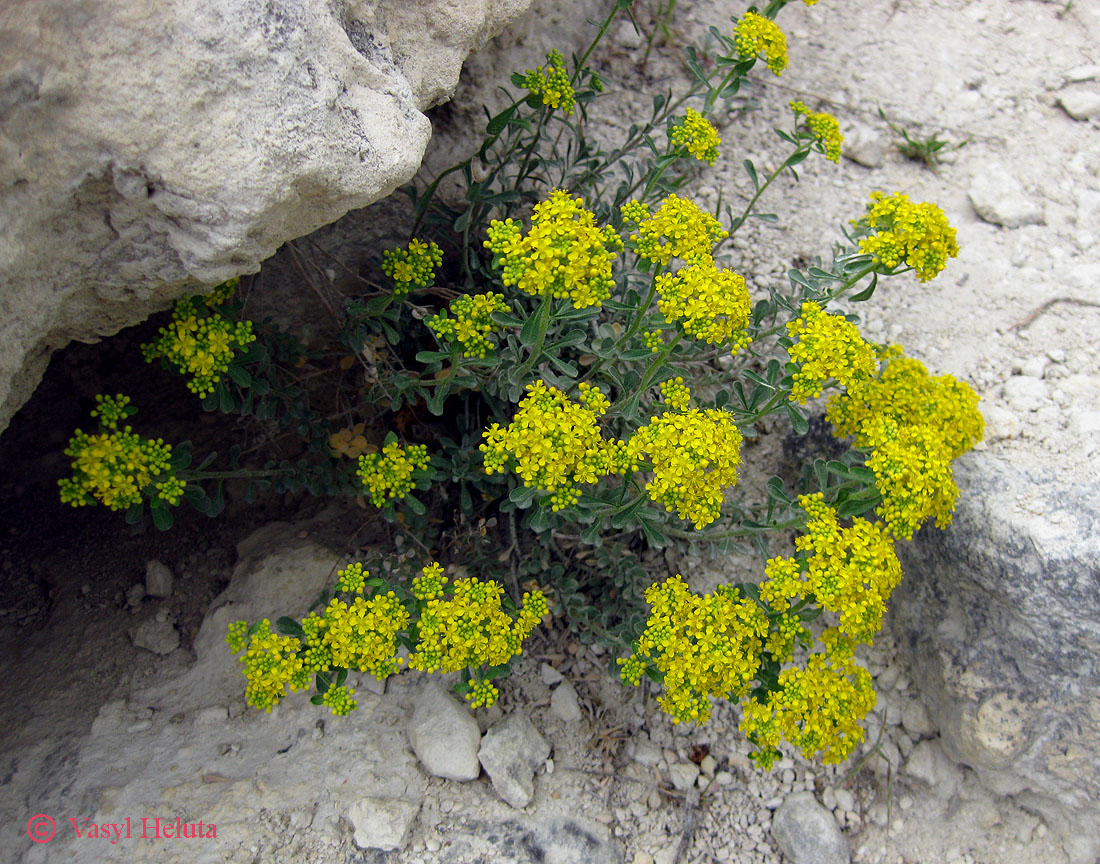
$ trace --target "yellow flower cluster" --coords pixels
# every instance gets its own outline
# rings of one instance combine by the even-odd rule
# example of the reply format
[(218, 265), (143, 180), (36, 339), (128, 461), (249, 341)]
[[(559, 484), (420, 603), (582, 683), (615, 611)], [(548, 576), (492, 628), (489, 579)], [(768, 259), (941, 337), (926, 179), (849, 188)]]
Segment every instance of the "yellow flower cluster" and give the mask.
[(573, 505), (579, 498), (578, 483), (595, 483), (600, 477), (629, 470), (631, 461), (622, 442), (603, 438), (597, 419), (607, 412), (609, 402), (599, 389), (583, 382), (580, 386), (582, 404), (571, 401), (563, 392), (539, 380), (527, 385), (527, 394), (519, 404), (512, 421), (506, 429), (495, 423), (483, 433), (485, 441), (481, 446), (486, 474), (504, 473), (514, 460), (514, 472), (523, 480), (525, 486), (552, 492), (551, 503), (555, 511)]
[(334, 715), (347, 715), (357, 708), (357, 702), (353, 697), (354, 691), (344, 685), (338, 686), (329, 686), (322, 698), (322, 704), (329, 707)]
[(688, 721), (703, 723), (710, 717), (712, 697), (739, 699), (758, 673), (761, 652), (768, 629), (767, 618), (755, 602), (740, 598), (735, 590), (720, 585), (713, 594), (697, 595), (677, 575), (661, 583), (655, 583), (646, 590), (645, 598), (651, 609), (645, 630), (628, 659), (619, 661), (622, 679), (636, 686), (651, 662), (663, 678), (665, 691), (657, 700), (675, 722)]
[(503, 266), (502, 279), (504, 286), (515, 286), (529, 295), (571, 299), (575, 308), (598, 306), (609, 297), (613, 286), (612, 267), (616, 252), (622, 249), (622, 240), (610, 226), (598, 227), (593, 213), (583, 208), (583, 199), (572, 199), (567, 191), (553, 190), (549, 198), (535, 206), (530, 231), (524, 236), (521, 226), (511, 219), (492, 221), (484, 245), (498, 256), (494, 261)]
[(726, 489), (736, 485), (742, 436), (729, 413), (714, 409), (692, 409), (651, 418), (651, 422), (637, 430), (626, 445), (626, 453), (635, 463), (644, 458), (651, 464), (653, 479), (646, 484), (651, 500), (663, 504), (668, 512), (675, 510), (680, 519), (692, 521), (699, 530), (718, 518)]
[(250, 321), (233, 322), (207, 304), (225, 302), (218, 288), (206, 298), (198, 296), (178, 301), (173, 305), (172, 321), (169, 326), (160, 328), (158, 338), (152, 342), (140, 345), (146, 363), (161, 357), (181, 373), (191, 377), (187, 382), (188, 389), (202, 398), (212, 392), (227, 371), (237, 352), (256, 339)]
[(656, 279), (659, 309), (669, 323), (678, 321), (689, 336), (713, 344), (731, 343), (734, 354), (751, 341), (747, 329), (751, 307), (750, 299), (745, 279), (740, 275), (728, 269), (719, 270), (710, 255), (702, 256), (673, 273), (662, 273)]
[(402, 449), (396, 442), (383, 446), (381, 453), (364, 454), (359, 457), (357, 474), (367, 489), (374, 507), (383, 507), (388, 499), (395, 500), (403, 499), (415, 486), (413, 472), (417, 469), (425, 470), (429, 463), (426, 445), (411, 445)]
[(765, 702), (746, 700), (740, 729), (760, 748), (750, 756), (763, 768), (769, 768), (779, 756), (778, 745), (784, 738), (801, 749), (804, 759), (810, 759), (823, 750), (825, 764), (841, 763), (864, 738), (861, 722), (874, 705), (876, 698), (870, 674), (847, 656), (816, 653), (810, 655), (805, 666), (785, 669), (778, 676), (779, 689), (771, 692)]
[(143, 490), (152, 485), (157, 499), (173, 505), (178, 504), (187, 483), (175, 476), (171, 467), (172, 448), (161, 439), (145, 439), (133, 432), (130, 426), (118, 428), (119, 421), (135, 413), (126, 396), (120, 394), (114, 397), (100, 395), (96, 397), (97, 406), (91, 414), (100, 420), (101, 433), (90, 435), (77, 428), (63, 453), (71, 458), (72, 477), (59, 479), (60, 500), (75, 507), (91, 504), (96, 500), (113, 510), (126, 509), (141, 502)]
[(734, 27), (734, 37), (739, 55), (743, 59), (756, 58), (760, 53), (764, 55), (769, 69), (777, 76), (783, 72), (788, 63), (788, 57), (786, 37), (777, 25), (771, 20), (754, 12), (747, 12)]
[(397, 248), (383, 252), (382, 271), (395, 282), (394, 295), (401, 298), (414, 288), (424, 289), (432, 285), (437, 269), (442, 263), (442, 249), (434, 242), (425, 243), (418, 239), (412, 239), (406, 248)]
[[(525, 593), (519, 613), (515, 619), (502, 608), (503, 587), (495, 581), (484, 582), (471, 577), (455, 580), (450, 588), (451, 597), (434, 596), (426, 600), (418, 624), (419, 639), (409, 659), (409, 667), (427, 672), (450, 672), (485, 666), (499, 666), (522, 653), (522, 644), (549, 609), (544, 596), (540, 591)], [(479, 678), (468, 682), (472, 688), (467, 695), (475, 707), (494, 704), (499, 693), (494, 686)], [(441, 591), (445, 581), (435, 571), (428, 578), (437, 579)], [(430, 568), (424, 568), (426, 577)]]
[(846, 387), (859, 380), (863, 380), (873, 375), (877, 367), (877, 359), (873, 348), (863, 340), (856, 326), (842, 316), (827, 314), (818, 303), (804, 302), (801, 309), (801, 317), (786, 325), (789, 338), (796, 341), (788, 350), (791, 362), (800, 365), (799, 371), (795, 374), (790, 399), (804, 404), (808, 399), (820, 396), (826, 383), (832, 379)]
[(491, 319), (492, 313), (509, 311), (504, 296), (493, 292), (475, 295), (463, 295), (450, 303), (450, 311), (454, 317), (449, 319), (446, 309), (426, 320), (427, 325), (437, 337), (456, 340), (462, 345), (464, 356), (484, 358), (489, 350), (495, 349), (495, 344), (488, 336), (497, 326)]
[(690, 263), (711, 258), (715, 242), (729, 236), (717, 220), (689, 200), (670, 194), (660, 205), (656, 213), (652, 213), (647, 205), (637, 201), (628, 202), (621, 209), (624, 221), (638, 224), (638, 233), (630, 235), (641, 257), (665, 267), (671, 258), (676, 257)]
[(683, 411), (687, 410), (692, 396), (690, 388), (685, 385), (682, 375), (675, 378), (664, 381), (659, 386), (662, 399), (672, 410)]
[(250, 638), (246, 636), (248, 627), (244, 621), (238, 621), (230, 625), (227, 641), (235, 654), (244, 649), (247, 638), (247, 649), (241, 660), (247, 682), (246, 689), (246, 700), (249, 705), (268, 712), (285, 697), (288, 687), (292, 692), (309, 686), (310, 674), (299, 651), (301, 644), (299, 638), (277, 635), (271, 631), (269, 619), (263, 619), (255, 628)]
[(643, 340), (645, 347), (653, 353), (659, 353), (663, 345), (662, 335), (660, 330), (654, 330), (643, 333)]
[(940, 208), (929, 202), (914, 203), (903, 193), (887, 196), (881, 192), (872, 192), (867, 213), (861, 220), (854, 220), (852, 224), (859, 229), (876, 232), (860, 240), (860, 251), (875, 256), (885, 267), (894, 268), (903, 262), (915, 270), (919, 281), (929, 281), (942, 272), (949, 258), (957, 257), (959, 252), (955, 231)]
[(229, 301), (233, 296), (236, 291), (239, 284), (239, 278), (235, 277), (221, 284), (205, 295), (201, 297), (203, 303), (209, 308), (221, 305)]
[(950, 462), (974, 446), (984, 433), (984, 421), (978, 409), (979, 396), (966, 384), (948, 375), (932, 378), (921, 362), (897, 355), (901, 349), (891, 349), (878, 375), (851, 384), (846, 393), (832, 397), (826, 413), (838, 437), (854, 435), (856, 446), (873, 451), (866, 464), (876, 474), (876, 485), (884, 500), (877, 511), (896, 536), (908, 539), (930, 517), (942, 528), (950, 523), (958, 492)]
[(533, 94), (540, 96), (543, 104), (554, 109), (560, 108), (566, 115), (571, 114), (575, 105), (575, 93), (568, 74), (564, 67), (564, 60), (560, 52), (555, 49), (546, 55), (547, 62), (545, 67), (541, 67), (535, 70), (527, 70), (522, 86)]
[(685, 118), (672, 126), (669, 133), (674, 146), (687, 152), (698, 160), (714, 165), (718, 157), (721, 138), (715, 128), (703, 114), (691, 108), (687, 108)]
[(838, 120), (832, 115), (822, 112), (812, 112), (802, 101), (793, 101), (789, 104), (796, 116), (804, 116), (806, 120), (806, 125), (823, 148), (827, 159), (839, 163), (844, 138), (840, 131)]
[(402, 660), (397, 655), (397, 637), (408, 625), (409, 613), (393, 591), (375, 593), (368, 599), (361, 595), (364, 589), (360, 587), (350, 602), (334, 597), (320, 616), (314, 612), (301, 622), (305, 637), (301, 646), (304, 666), (310, 673), (325, 672), (332, 668), (355, 669), (369, 673), (381, 681), (396, 671)]
[(871, 644), (881, 627), (888, 599), (902, 577), (901, 566), (895, 551), (893, 538), (884, 525), (857, 517), (850, 528), (840, 528), (835, 510), (826, 504), (821, 493), (799, 497), (799, 505), (807, 515), (806, 533), (796, 539), (796, 549), (806, 554), (799, 558), (777, 557), (769, 560), (766, 567), (767, 579), (761, 586), (761, 598), (777, 611), (786, 611), (798, 597), (813, 597), (818, 605), (837, 616), (837, 630), (853, 642)]

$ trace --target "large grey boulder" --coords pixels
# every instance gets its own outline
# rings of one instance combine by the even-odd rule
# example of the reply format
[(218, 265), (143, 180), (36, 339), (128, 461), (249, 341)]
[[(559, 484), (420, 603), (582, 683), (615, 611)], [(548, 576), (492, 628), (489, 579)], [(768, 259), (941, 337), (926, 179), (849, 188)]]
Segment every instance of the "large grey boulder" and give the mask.
[(416, 172), (432, 129), (422, 111), (450, 97), (465, 58), (527, 8), (531, 0), (194, 0), (152, 6), (138, 0), (9, 0), (0, 19), (0, 356), (0, 431), (35, 387), (52, 351), (74, 339), (92, 341), (140, 321), (184, 294), (258, 268), (279, 246), (387, 195)]
[(957, 462), (956, 474), (962, 493), (953, 525), (947, 532), (925, 527), (910, 544), (899, 544), (906, 576), (893, 598), (893, 624), (948, 756), (971, 767), (987, 787), (1015, 798), (1060, 829), (1067, 852), (1075, 862), (1095, 862), (1100, 852), (1100, 669), (1100, 510), (1094, 485), (1058, 483), (1051, 471), (1017, 460), (1013, 464), (975, 452)]

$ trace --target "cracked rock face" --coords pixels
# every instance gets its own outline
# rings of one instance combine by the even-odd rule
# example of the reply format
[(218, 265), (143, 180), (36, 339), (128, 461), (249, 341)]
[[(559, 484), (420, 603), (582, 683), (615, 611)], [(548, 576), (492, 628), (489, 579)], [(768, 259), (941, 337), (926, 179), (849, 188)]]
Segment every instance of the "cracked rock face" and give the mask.
[(0, 431), (35, 387), (52, 351), (75, 339), (91, 341), (143, 320), (181, 296), (257, 268), (280, 245), (386, 196), (415, 173), (432, 130), (422, 111), (451, 97), (464, 60), (528, 7), (531, 0), (194, 0), (153, 7), (136, 0), (11, 0), (0, 22), (0, 285)]

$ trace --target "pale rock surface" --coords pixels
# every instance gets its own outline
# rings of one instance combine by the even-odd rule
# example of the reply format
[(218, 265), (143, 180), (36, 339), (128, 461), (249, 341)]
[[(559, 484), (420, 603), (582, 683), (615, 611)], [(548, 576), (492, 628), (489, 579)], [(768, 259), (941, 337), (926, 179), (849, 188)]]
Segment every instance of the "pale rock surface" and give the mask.
[(418, 697), (407, 730), (410, 743), (425, 770), (433, 776), (459, 781), (475, 780), (481, 774), (478, 753), (481, 737), (477, 721), (466, 706), (450, 695), (437, 680), (427, 679)]
[(870, 127), (860, 124), (850, 128), (844, 128), (845, 139), (842, 152), (846, 158), (868, 168), (879, 168), (885, 163), (886, 153), (886, 148), (881, 134)]
[(1009, 228), (1016, 228), (1030, 224), (1043, 224), (1045, 220), (1042, 206), (1030, 198), (1018, 179), (999, 162), (988, 162), (979, 167), (972, 177), (968, 191), (971, 204), (980, 218), (990, 223)]
[(1100, 114), (1100, 88), (1093, 86), (1072, 86), (1061, 92), (1058, 97), (1059, 103), (1069, 116), (1076, 120), (1085, 121)]
[(490, 728), (482, 740), (479, 758), (498, 794), (511, 806), (518, 809), (525, 807), (530, 801), (534, 793), (534, 773), (550, 755), (551, 746), (537, 731), (525, 713), (517, 708), (503, 721)]
[(564, 722), (572, 724), (577, 723), (583, 718), (576, 691), (572, 683), (564, 679), (561, 684), (556, 688), (552, 694), (550, 702), (550, 713)]
[(420, 810), (421, 803), (372, 797), (367, 797), (355, 802), (349, 810), (348, 817), (354, 827), (354, 843), (361, 849), (374, 849), (386, 851), (404, 848)]
[[(1100, 851), (1100, 761), (1094, 756), (1100, 749), (1100, 594), (1100, 517), (1094, 485), (1059, 482), (1041, 465), (1020, 459), (1011, 464), (986, 454), (969, 454), (956, 462), (956, 480), (963, 491), (949, 532), (926, 528), (899, 549), (906, 575), (892, 602), (893, 625), (947, 756), (971, 766), (988, 789), (1011, 795), (1058, 828), (1074, 861), (1093, 863)], [(924, 741), (910, 755), (908, 772), (925, 760)]]
[(316, 0), (186, 0), (153, 8), (139, 0), (11, 0), (0, 19), (0, 285), (0, 431), (35, 387), (52, 351), (74, 340), (95, 341), (166, 307), (171, 300), (236, 275), (252, 272), (281, 245), (385, 196), (416, 173), (432, 130), (423, 111), (452, 94), (464, 59), (528, 7), (530, 0), (358, 0), (336, 5)]
[(173, 574), (170, 568), (158, 560), (151, 560), (147, 563), (146, 570), (145, 592), (148, 596), (156, 598), (167, 598), (171, 596), (173, 587)]
[(180, 646), (180, 636), (174, 625), (169, 622), (155, 619), (148, 619), (137, 625), (132, 634), (134, 645), (160, 655), (167, 655)]
[(777, 844), (791, 864), (848, 864), (850, 857), (848, 844), (831, 813), (818, 803), (811, 792), (798, 792), (788, 796), (776, 810), (772, 821), (771, 832)]
[(33, 864), (62, 860), (79, 864), (189, 864), (199, 861), (264, 860), (319, 864), (353, 857), (355, 838), (344, 826), (353, 821), (358, 839), (376, 846), (395, 843), (415, 821), (427, 785), (400, 731), (406, 714), (402, 707), (359, 690), (359, 709), (348, 717), (334, 717), (311, 704), (306, 693), (291, 693), (269, 714), (246, 707), (240, 664), (224, 643), (227, 622), (304, 613), (327, 582), (340, 555), (292, 535), (285, 524), (272, 523), (238, 546), (238, 563), (228, 588), (213, 602), (195, 641), (196, 662), (192, 666), (100, 707), (88, 735), (42, 763), (35, 783), (43, 813), (80, 812), (98, 823), (167, 814), (218, 826), (216, 840), (157, 843), (143, 841), (90, 843), (60, 829), (51, 844), (21, 844), (13, 860)]

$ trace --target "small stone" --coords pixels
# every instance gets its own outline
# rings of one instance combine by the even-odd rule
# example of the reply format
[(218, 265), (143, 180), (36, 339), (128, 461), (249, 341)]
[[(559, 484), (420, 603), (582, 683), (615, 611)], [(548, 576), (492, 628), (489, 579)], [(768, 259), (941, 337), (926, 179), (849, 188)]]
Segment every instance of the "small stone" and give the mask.
[(858, 125), (851, 129), (846, 129), (844, 143), (842, 152), (844, 157), (865, 167), (880, 168), (885, 162), (886, 149), (882, 137), (877, 131), (862, 125)]
[(831, 813), (818, 803), (811, 792), (799, 792), (789, 796), (775, 812), (771, 827), (771, 834), (782, 852), (793, 864), (849, 864), (850, 854), (847, 842)]
[(157, 598), (167, 598), (171, 596), (173, 587), (173, 573), (166, 565), (157, 560), (150, 560), (146, 567), (145, 590), (149, 596)]
[(837, 788), (835, 792), (836, 803), (839, 808), (845, 811), (853, 810), (855, 807), (855, 798), (853, 794), (850, 790), (843, 788)]
[(624, 48), (632, 50), (638, 48), (645, 43), (645, 39), (644, 34), (640, 33), (631, 20), (623, 20), (615, 31), (615, 41)]
[(927, 738), (934, 734), (935, 729), (929, 717), (927, 710), (922, 702), (914, 699), (906, 702), (902, 709), (901, 716), (902, 726), (911, 737), (915, 739)]
[(900, 666), (893, 665), (885, 669), (880, 675), (875, 678), (875, 686), (881, 693), (886, 693), (893, 689), (901, 673)]
[(1100, 89), (1093, 86), (1071, 86), (1062, 91), (1058, 97), (1058, 102), (1068, 115), (1072, 118), (1079, 121), (1085, 121), (1100, 114)]
[(544, 764), (545, 773), (548, 775), (553, 775), (555, 768), (555, 764), (553, 758), (547, 758)]
[(152, 722), (147, 719), (140, 720), (130, 725), (126, 730), (128, 734), (135, 734), (149, 730), (152, 726)]
[(1044, 224), (1045, 220), (1041, 206), (1029, 198), (1021, 183), (1000, 163), (991, 162), (986, 164), (972, 177), (968, 191), (971, 203), (978, 216), (985, 221), (1008, 228), (1015, 228), (1029, 224)]
[(146, 590), (144, 585), (140, 583), (136, 583), (127, 591), (126, 600), (128, 607), (135, 610), (140, 608), (142, 601), (146, 595)]
[(583, 719), (583, 714), (579, 704), (575, 688), (569, 680), (564, 680), (552, 694), (550, 702), (550, 714), (566, 723), (577, 723)]
[(699, 774), (699, 767), (693, 763), (689, 762), (678, 762), (670, 767), (669, 772), (670, 778), (674, 787), (680, 791), (685, 791), (689, 789), (694, 785)]
[(961, 774), (957, 766), (948, 759), (937, 741), (925, 740), (917, 744), (902, 769), (907, 776), (920, 780), (929, 785), (938, 798), (946, 800), (954, 795), (961, 780)]
[(550, 755), (551, 746), (537, 731), (526, 714), (515, 709), (505, 720), (489, 729), (482, 740), (478, 758), (488, 774), (497, 793), (511, 806), (518, 809), (527, 806), (534, 794), (534, 772)]
[(419, 814), (420, 804), (403, 800), (367, 797), (352, 804), (347, 817), (354, 827), (354, 843), (361, 849), (375, 849), (386, 851), (402, 849), (408, 840), (414, 822)]
[(1021, 371), (1022, 375), (1039, 379), (1043, 378), (1046, 367), (1046, 363), (1042, 357), (1035, 356), (1027, 359), (1021, 364)]
[(1100, 65), (1092, 64), (1085, 64), (1073, 68), (1064, 74), (1067, 82), (1074, 83), (1082, 83), (1100, 78)]
[(717, 761), (712, 755), (708, 754), (700, 761), (700, 769), (702, 773), (708, 777), (713, 778), (717, 767)]
[(542, 663), (540, 667), (540, 676), (543, 683), (548, 687), (552, 687), (562, 682), (564, 677), (561, 673), (548, 663)]
[(720, 786), (726, 787), (732, 785), (734, 781), (733, 775), (727, 771), (721, 771), (716, 773), (715, 778), (715, 782)]
[(203, 709), (199, 711), (195, 718), (196, 725), (214, 725), (226, 722), (228, 719), (228, 708), (220, 706), (216, 706)]
[(651, 766), (655, 766), (659, 764), (662, 758), (660, 749), (652, 744), (644, 742), (637, 742), (633, 749), (633, 760), (642, 765)]
[(837, 809), (838, 804), (837, 803), (836, 790), (831, 787), (826, 787), (822, 793), (822, 804), (831, 811)]
[(632, 860), (632, 864), (655, 864), (655, 859), (650, 853), (643, 851), (638, 851), (634, 856)]
[(154, 619), (149, 619), (139, 624), (132, 633), (132, 639), (135, 646), (152, 652), (159, 655), (167, 655), (179, 647), (180, 639), (179, 633), (171, 623)]
[(1047, 357), (1053, 362), (1059, 364), (1065, 363), (1067, 359), (1067, 354), (1062, 348), (1054, 348), (1047, 351)]
[(410, 745), (427, 772), (433, 776), (459, 781), (469, 781), (477, 778), (480, 773), (478, 754), (481, 738), (477, 722), (467, 707), (456, 700), (437, 681), (429, 680), (418, 695), (407, 730)]
[(912, 808), (914, 802), (912, 797), (904, 794), (899, 801), (899, 808), (903, 811), (907, 811)]
[(1021, 375), (1009, 378), (1003, 386), (1003, 397), (1006, 403), (1015, 411), (1024, 414), (1038, 410), (1047, 400), (1048, 391), (1046, 383), (1035, 377)]
[(1071, 413), (1068, 426), (1070, 432), (1077, 436), (1082, 436), (1100, 433), (1100, 411), (1082, 411), (1078, 410)]

